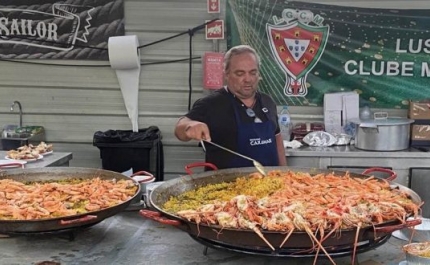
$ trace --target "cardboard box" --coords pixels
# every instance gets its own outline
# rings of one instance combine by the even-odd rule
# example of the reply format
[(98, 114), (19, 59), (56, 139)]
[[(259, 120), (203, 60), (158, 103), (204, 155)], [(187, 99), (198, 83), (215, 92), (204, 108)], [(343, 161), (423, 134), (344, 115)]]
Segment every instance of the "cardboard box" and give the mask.
[(414, 123), (411, 128), (411, 146), (413, 147), (417, 147), (430, 146), (430, 122), (427, 124), (416, 124)]
[(426, 100), (414, 101), (410, 101), (409, 106), (409, 111), (408, 115), (410, 119), (418, 120), (422, 120), (425, 119), (430, 120), (430, 99), (424, 99)]
[(426, 125), (414, 125), (416, 124), (412, 125), (411, 138), (411, 140), (417, 140), (421, 141), (428, 140), (430, 141), (430, 124)]
[(324, 95), (324, 121), (325, 131), (331, 133), (344, 133), (343, 128), (349, 121), (359, 119), (359, 95), (355, 92), (341, 92), (337, 93), (328, 93)]
[(421, 151), (426, 150), (424, 151), (429, 152), (430, 146), (430, 140), (411, 140), (410, 146), (413, 147), (420, 149)]

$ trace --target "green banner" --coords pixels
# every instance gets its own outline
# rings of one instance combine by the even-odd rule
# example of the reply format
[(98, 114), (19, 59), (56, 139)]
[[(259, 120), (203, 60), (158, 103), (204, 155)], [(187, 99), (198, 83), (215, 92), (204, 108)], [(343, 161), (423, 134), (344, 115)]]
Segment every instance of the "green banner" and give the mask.
[(360, 94), (360, 104), (368, 103), (371, 107), (382, 108), (408, 108), (408, 100), (415, 100), (430, 97), (430, 87), (428, 79), (430, 75), (429, 55), (430, 51), (430, 10), (364, 8), (330, 5), (292, 1), (260, 0), (228, 0), (226, 14), (227, 44), (229, 48), (238, 44), (248, 44), (255, 48), (261, 57), (261, 75), (260, 90), (271, 95), (279, 105), (302, 106), (322, 106), (324, 93), (355, 91)]

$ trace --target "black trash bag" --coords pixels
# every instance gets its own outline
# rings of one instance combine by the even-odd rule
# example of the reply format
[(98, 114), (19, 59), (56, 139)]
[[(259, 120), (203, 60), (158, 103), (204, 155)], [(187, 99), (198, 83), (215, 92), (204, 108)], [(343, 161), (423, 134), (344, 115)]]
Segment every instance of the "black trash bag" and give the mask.
[(102, 168), (120, 173), (128, 170), (132, 168), (134, 172), (142, 171), (147, 171), (151, 173), (156, 177), (156, 181), (160, 181), (164, 180), (164, 151), (163, 149), (161, 132), (157, 126), (151, 126), (134, 133), (132, 130), (108, 130), (104, 132), (100, 131), (95, 132), (93, 139), (93, 145), (100, 149), (100, 157), (102, 160)]
[(151, 126), (144, 129), (139, 129), (138, 133), (131, 130), (108, 130), (104, 132), (100, 131), (95, 132), (93, 142), (96, 146), (97, 143), (123, 143), (128, 142), (147, 141), (151, 141), (159, 139), (160, 135), (160, 129), (156, 126)]

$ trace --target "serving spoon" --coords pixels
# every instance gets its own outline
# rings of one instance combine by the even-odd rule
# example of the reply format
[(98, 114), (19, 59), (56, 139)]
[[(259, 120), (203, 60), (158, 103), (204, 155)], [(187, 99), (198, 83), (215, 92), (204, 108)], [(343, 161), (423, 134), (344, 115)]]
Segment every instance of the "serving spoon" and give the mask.
[(267, 176), (263, 165), (254, 159), (236, 152), (227, 148), (210, 141), (204, 140), (202, 140), (201, 143), (204, 150), (205, 150), (205, 145), (204, 147), (203, 141), (205, 142), (213, 145), (224, 150), (236, 155), (248, 160), (252, 161), (254, 166), (263, 176)]

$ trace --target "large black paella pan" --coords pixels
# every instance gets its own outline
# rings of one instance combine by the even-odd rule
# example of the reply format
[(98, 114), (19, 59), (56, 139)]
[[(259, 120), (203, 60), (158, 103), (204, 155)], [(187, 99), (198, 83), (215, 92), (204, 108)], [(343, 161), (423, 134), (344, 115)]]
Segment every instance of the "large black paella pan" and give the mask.
[[(163, 205), (173, 196), (177, 196), (186, 192), (206, 185), (233, 181), (239, 177), (245, 176), (251, 173), (255, 172), (255, 168), (237, 168), (233, 169), (226, 169), (193, 174), (167, 181), (153, 190), (150, 196), (150, 202), (156, 211), (146, 210), (141, 210), (140, 214), (146, 218), (150, 218), (161, 223), (174, 226), (188, 233), (193, 237), (197, 237), (234, 246), (250, 246), (254, 248), (267, 248), (268, 244), (251, 229), (238, 229), (205, 224), (202, 223), (198, 224), (192, 221), (188, 221), (163, 209)], [(341, 229), (323, 242), (324, 247), (332, 247), (350, 245), (361, 242), (389, 236), (392, 232), (408, 226), (413, 226), (420, 223), (421, 219), (416, 219), (411, 221), (403, 222), (399, 220), (392, 220), (377, 224), (361, 227), (358, 231), (354, 228)], [(271, 245), (276, 247), (281, 245), (286, 249), (290, 248), (309, 249), (315, 248), (315, 243), (306, 232), (297, 230), (292, 233), (287, 242), (283, 242), (286, 236), (286, 232), (269, 231), (263, 229), (262, 232), (265, 238)], [(344, 176), (346, 172), (340, 171), (333, 171), (317, 169), (288, 167), (266, 167), (266, 171), (275, 170), (301, 172), (307, 172), (312, 175), (332, 173), (339, 176)], [(406, 192), (412, 201), (417, 205), (421, 205), (421, 199), (414, 191), (402, 185), (392, 182), (390, 187)], [(370, 175), (350, 173), (350, 177), (365, 178), (369, 178)], [(388, 181), (381, 178), (380, 181)], [(394, 174), (391, 178), (396, 178)]]
[[(125, 180), (130, 181), (130, 187), (132, 190), (132, 195), (129, 195), (119, 203), (108, 207), (74, 215), (51, 218), (47, 218), (24, 220), (10, 220), (0, 219), (0, 233), (6, 234), (27, 233), (52, 232), (90, 226), (95, 224), (126, 209), (135, 197), (140, 195), (140, 186), (136, 181), (131, 178), (119, 173), (106, 170), (74, 167), (50, 167), (38, 169), (21, 169), (6, 171), (0, 171), (0, 180), (9, 179), (25, 183), (32, 182), (48, 182), (46, 181), (63, 182), (69, 180), (90, 180), (96, 178), (103, 180), (114, 181)], [(5, 192), (0, 190), (1, 194), (5, 194)]]

